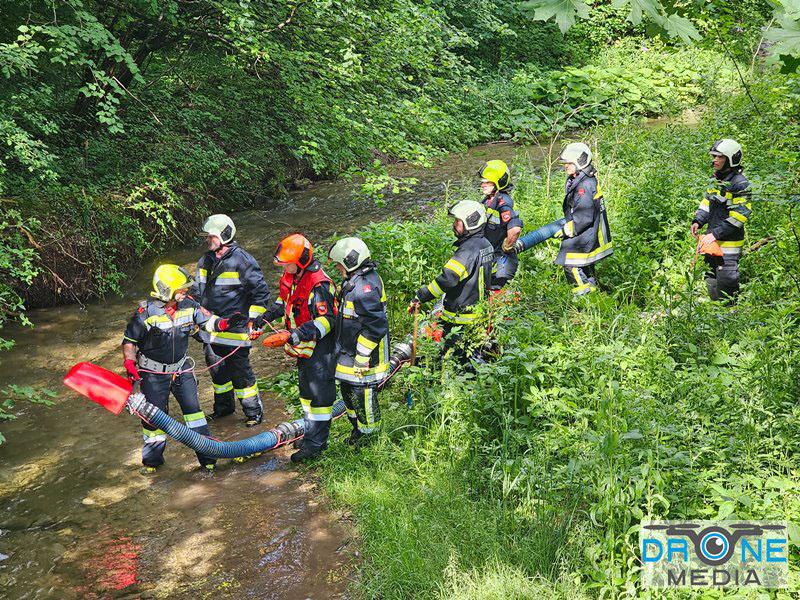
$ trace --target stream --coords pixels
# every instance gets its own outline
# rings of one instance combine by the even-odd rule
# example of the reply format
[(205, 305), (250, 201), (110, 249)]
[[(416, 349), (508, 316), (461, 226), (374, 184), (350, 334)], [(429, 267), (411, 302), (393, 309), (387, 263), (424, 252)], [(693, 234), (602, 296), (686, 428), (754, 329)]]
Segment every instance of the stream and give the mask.
[[(1, 425), (7, 441), (0, 446), (0, 596), (11, 599), (71, 598), (344, 598), (361, 565), (351, 517), (328, 506), (310, 469), (297, 469), (288, 459), (291, 449), (281, 448), (240, 464), (221, 459), (214, 474), (199, 471), (194, 452), (174, 441), (167, 442), (165, 466), (153, 477), (140, 476), (141, 424), (125, 412), (115, 416), (64, 387), (60, 381), (73, 364), (85, 360), (122, 373), (121, 335), (138, 302), (149, 295), (153, 270), (160, 262), (175, 262), (194, 272), (196, 261), (206, 248), (199, 233), (195, 243), (169, 252), (145, 264), (125, 285), (122, 293), (85, 306), (69, 305), (29, 311), (34, 328), (15, 325), (4, 328), (3, 336), (17, 341), (13, 349), (0, 354), (0, 390), (9, 384), (46, 387), (58, 393), (52, 408), (19, 403), (18, 419)], [(285, 234), (300, 231), (315, 244), (332, 234), (352, 232), (371, 221), (424, 213), (426, 206), (440, 199), (446, 182), (475, 184), (475, 171), (486, 160), (497, 157), (511, 164), (519, 148), (510, 144), (490, 144), (449, 156), (427, 171), (401, 164), (391, 169), (396, 176), (419, 178), (414, 192), (387, 196), (385, 206), (352, 199), (350, 183), (318, 182), (267, 209), (231, 214), (237, 226), (237, 241), (260, 262), (274, 299), (280, 272), (271, 262), (276, 244)], [(241, 410), (211, 425), (214, 436), (227, 441), (255, 435), (287, 419), (283, 400), (268, 391), (262, 394), (265, 417), (262, 428), (245, 429)], [(261, 379), (294, 367), (281, 351), (255, 345), (251, 355), (256, 375)], [(209, 374), (199, 372), (201, 406), (209, 413), (212, 397)], [(347, 427), (335, 423), (330, 444), (342, 444)], [(201, 345), (191, 342), (190, 354), (203, 366)], [(179, 408), (173, 398), (170, 412), (179, 418)]]

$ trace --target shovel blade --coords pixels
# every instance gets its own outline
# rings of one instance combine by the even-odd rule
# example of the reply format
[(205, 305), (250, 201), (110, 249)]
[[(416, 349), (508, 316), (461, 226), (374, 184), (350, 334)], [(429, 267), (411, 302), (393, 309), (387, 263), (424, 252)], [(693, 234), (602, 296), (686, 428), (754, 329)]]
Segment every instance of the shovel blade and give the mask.
[(131, 393), (132, 385), (126, 378), (94, 364), (86, 362), (82, 362), (73, 366), (63, 381), (65, 385), (80, 394), (99, 404), (114, 414), (120, 413)]

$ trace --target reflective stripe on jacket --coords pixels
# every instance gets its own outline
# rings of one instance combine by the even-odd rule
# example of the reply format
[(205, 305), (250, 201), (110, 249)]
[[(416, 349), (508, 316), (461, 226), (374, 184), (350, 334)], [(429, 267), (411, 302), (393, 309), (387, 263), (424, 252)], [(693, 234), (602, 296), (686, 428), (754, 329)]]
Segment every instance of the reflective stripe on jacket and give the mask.
[(512, 198), (507, 192), (510, 186), (503, 191), (498, 191), (492, 196), (485, 196), (483, 202), (487, 212), (487, 224), (485, 228), (484, 235), (494, 247), (495, 251), (501, 251), (503, 243), (507, 236), (508, 229), (515, 227), (523, 227), (523, 222), (518, 213), (514, 208), (514, 203)]
[[(229, 245), (229, 250), (218, 259), (214, 251), (208, 251), (198, 261), (195, 282), (189, 294), (205, 308), (220, 317), (229, 317), (238, 312), (249, 316), (252, 320), (264, 314), (270, 302), (270, 293), (258, 262), (248, 253), (234, 242)], [(212, 334), (201, 332), (201, 338), (204, 342), (235, 346), (250, 346), (246, 325), (232, 330)]]
[(716, 173), (712, 185), (707, 191), (694, 216), (693, 222), (697, 222), (700, 226), (708, 224), (707, 232), (714, 234), (724, 254), (738, 255), (742, 253), (744, 242), (744, 227), (751, 215), (751, 193), (749, 180), (743, 175), (741, 168), (730, 169), (724, 174)]
[(182, 360), (187, 354), (189, 339), (196, 326), (207, 326), (206, 331), (212, 331), (217, 319), (212, 315), (206, 314), (194, 300), (187, 298), (176, 304), (174, 315), (171, 317), (166, 311), (164, 302), (156, 299), (141, 302), (137, 310), (128, 322), (122, 342), (135, 344), (141, 354), (150, 359), (161, 363), (172, 364)]
[[(388, 375), (389, 347), (389, 327), (386, 306), (386, 294), (384, 285), (375, 268), (375, 262), (366, 262), (344, 282), (337, 298), (337, 335), (336, 352), (337, 356), (336, 379), (358, 384), (368, 384), (380, 382)], [(358, 366), (362, 371), (360, 376), (354, 372), (354, 366)]]
[(613, 250), (612, 241), (602, 192), (598, 186), (594, 170), (591, 166), (578, 173), (576, 177), (567, 177), (563, 209), (566, 222), (562, 229), (563, 237), (559, 253), (555, 261), (557, 265), (576, 267), (591, 265), (612, 254)]
[[(285, 327), (291, 331), (300, 328), (308, 323), (312, 322), (318, 335), (309, 330), (311, 337), (302, 341), (296, 345), (285, 344), (284, 349), (287, 355), (298, 358), (310, 358), (314, 352), (318, 340), (327, 335), (331, 330), (336, 315), (332, 280), (326, 275), (319, 262), (315, 260), (302, 272), (299, 280), (295, 281), (295, 276), (285, 272), (279, 284), (279, 297), (283, 310)], [(319, 287), (327, 288), (330, 300), (318, 299), (315, 303), (315, 290)], [(270, 316), (275, 313), (270, 309)]]
[(454, 243), (457, 249), (454, 255), (444, 266), (441, 274), (429, 284), (419, 289), (416, 294), (420, 301), (425, 302), (444, 296), (444, 308), (442, 318), (445, 321), (458, 324), (466, 324), (475, 321), (479, 316), (470, 309), (487, 296), (491, 282), (491, 272), (494, 255), (494, 247), (484, 236), (481, 230), (468, 236), (461, 238)]

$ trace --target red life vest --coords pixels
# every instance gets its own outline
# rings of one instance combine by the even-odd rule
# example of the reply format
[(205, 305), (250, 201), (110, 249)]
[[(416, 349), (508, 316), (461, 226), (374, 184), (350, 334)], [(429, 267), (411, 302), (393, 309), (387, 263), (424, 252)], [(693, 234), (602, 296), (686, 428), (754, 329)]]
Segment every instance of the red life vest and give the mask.
[[(294, 275), (285, 272), (279, 283), (279, 295), (285, 306), (284, 320), (286, 329), (294, 329), (313, 319), (309, 309), (309, 297), (314, 287), (323, 282), (333, 283), (331, 279), (324, 273), (323, 268), (317, 270), (305, 272), (296, 284), (294, 280)], [(310, 357), (316, 344), (315, 340), (310, 342), (302, 342), (296, 346), (292, 346), (287, 343), (284, 347), (285, 351), (289, 356), (306, 358)], [(336, 307), (334, 302), (332, 318), (336, 313)]]

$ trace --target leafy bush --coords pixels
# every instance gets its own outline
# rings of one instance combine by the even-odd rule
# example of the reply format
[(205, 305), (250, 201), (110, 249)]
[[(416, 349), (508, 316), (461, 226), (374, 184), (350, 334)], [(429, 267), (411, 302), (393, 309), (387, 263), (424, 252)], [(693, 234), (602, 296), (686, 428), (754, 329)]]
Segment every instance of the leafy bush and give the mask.
[[(769, 75), (751, 89), (757, 107), (741, 94), (713, 98), (698, 125), (635, 126), (625, 121), (602, 126), (583, 135), (596, 148), (600, 182), (605, 193), (615, 245), (615, 255), (599, 264), (598, 277), (605, 292), (574, 302), (560, 268), (552, 266), (557, 243), (523, 253), (521, 270), (512, 285), (522, 300), (501, 306), (492, 316), (500, 353), (473, 376), (438, 360), (428, 341), (422, 340), (423, 365), (404, 369), (382, 393), (384, 430), (373, 445), (358, 452), (334, 442), (321, 463), (326, 490), (356, 513), (367, 563), (358, 582), (365, 597), (518, 597), (639, 597), (638, 525), (642, 519), (781, 519), (796, 523), (800, 515), (800, 489), (797, 480), (800, 427), (798, 360), (800, 255), (788, 209), (795, 204), (775, 204), (796, 195), (800, 133), (795, 120), (797, 101), (783, 93), (797, 82)], [(755, 187), (753, 217), (747, 228), (747, 246), (768, 235), (776, 238), (747, 253), (742, 260), (743, 292), (735, 310), (707, 300), (688, 227), (710, 173), (707, 151), (712, 141), (726, 134), (743, 141), (745, 171)], [(434, 274), (443, 256), (434, 245), (445, 242), (446, 222), (373, 224), (362, 233), (381, 260), (380, 270), (389, 291), (393, 336), (403, 338), (411, 325), (402, 308), (415, 284)], [(561, 201), (558, 191), (547, 194), (546, 177), (536, 165), (519, 169), (514, 198), (530, 228), (556, 217)], [(800, 570), (794, 548), (789, 564), (795, 578)], [(800, 543), (800, 530), (793, 524), (789, 540)], [(774, 590), (769, 597), (788, 598), (788, 594)]]

